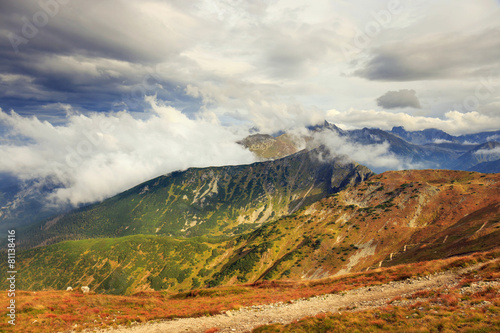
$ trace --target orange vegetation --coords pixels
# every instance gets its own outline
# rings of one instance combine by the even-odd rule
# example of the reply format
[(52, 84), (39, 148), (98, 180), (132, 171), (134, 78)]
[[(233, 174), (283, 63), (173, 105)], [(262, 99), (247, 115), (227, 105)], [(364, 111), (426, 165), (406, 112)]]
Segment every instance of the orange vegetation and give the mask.
[[(379, 269), (364, 273), (352, 274), (340, 277), (306, 282), (283, 281), (261, 282), (253, 284), (209, 289), (202, 289), (176, 294), (169, 294), (161, 292), (145, 292), (130, 296), (116, 296), (90, 293), (55, 291), (42, 291), (38, 292), (20, 291), (16, 293), (17, 316), (14, 328), (4, 321), (0, 324), (0, 331), (9, 330), (16, 332), (46, 332), (70, 330), (81, 331), (86, 328), (113, 327), (139, 322), (186, 317), (192, 317), (217, 314), (225, 310), (240, 308), (244, 306), (282, 302), (328, 293), (334, 293), (364, 286), (374, 285), (459, 267), (463, 267), (479, 262), (484, 262), (500, 256), (500, 250), (496, 250), (462, 257), (457, 257)], [(487, 265), (479, 272), (465, 276), (463, 283), (468, 283), (478, 278), (498, 278), (498, 262)], [(435, 297), (429, 303), (440, 301), (452, 307), (458, 303), (455, 294), (446, 295), (441, 293), (426, 295)], [(370, 321), (374, 327), (384, 327), (388, 324), (372, 317)], [(0, 303), (5, 305), (8, 301), (7, 292), (0, 294)], [(6, 318), (6, 311), (3, 306), (0, 315)], [(482, 297), (494, 297), (486, 292)], [(397, 310), (381, 310), (390, 313)]]

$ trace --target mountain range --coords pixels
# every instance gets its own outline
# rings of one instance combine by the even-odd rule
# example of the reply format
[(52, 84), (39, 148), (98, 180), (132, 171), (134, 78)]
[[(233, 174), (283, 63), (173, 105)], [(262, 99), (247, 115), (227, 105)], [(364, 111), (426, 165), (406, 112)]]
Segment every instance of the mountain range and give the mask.
[[(295, 152), (309, 145), (321, 143), (321, 138), (338, 138), (347, 144), (351, 144), (355, 147), (372, 146), (384, 144), (388, 145), (388, 152), (397, 158), (418, 169), (444, 169), (470, 171), (479, 171), (487, 173), (500, 173), (500, 131), (485, 132), (459, 136), (453, 136), (436, 129), (428, 129), (420, 131), (407, 131), (402, 127), (394, 127), (390, 132), (375, 128), (367, 128), (352, 130), (343, 130), (325, 120), (324, 124), (308, 127), (309, 133), (305, 135), (294, 135), (285, 133), (278, 136), (255, 134), (239, 142), (262, 158), (279, 158)], [(376, 172), (384, 172), (392, 169), (385, 166), (371, 167)]]
[[(278, 135), (260, 134), (253, 134), (239, 142), (263, 161), (282, 158), (296, 153), (305, 148), (310, 149), (324, 144), (321, 140), (332, 138), (342, 140), (340, 144), (344, 143), (354, 145), (352, 149), (366, 146), (368, 150), (383, 144), (388, 145), (388, 152), (391, 156), (404, 162), (406, 168), (415, 168), (446, 169), (495, 173), (500, 172), (500, 131), (487, 132), (458, 136), (453, 136), (436, 129), (428, 129), (421, 131), (407, 131), (402, 127), (395, 127), (390, 131), (385, 131), (373, 128), (367, 128), (347, 131), (325, 121), (322, 125), (308, 126), (306, 134), (282, 133)], [(18, 227), (32, 224), (58, 214), (70, 211), (72, 207), (48, 205), (46, 199), (48, 195), (63, 185), (45, 182), (35, 179), (27, 181), (18, 179), (9, 174), (0, 174), (0, 232), (14, 226)], [(388, 166), (367, 165), (374, 171), (378, 173), (395, 169)], [(336, 154), (335, 149), (327, 146), (332, 155)]]

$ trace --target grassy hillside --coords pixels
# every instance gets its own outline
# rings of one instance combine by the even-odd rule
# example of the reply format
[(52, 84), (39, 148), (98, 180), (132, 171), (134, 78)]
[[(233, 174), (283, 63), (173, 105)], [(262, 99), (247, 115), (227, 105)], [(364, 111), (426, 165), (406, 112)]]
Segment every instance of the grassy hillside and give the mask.
[[(207, 238), (176, 239), (166, 236), (138, 235), (112, 239), (98, 239), (66, 242), (21, 252), (18, 256), (18, 269), (23, 272), (20, 289), (64, 288), (69, 285), (74, 286), (89, 285), (93, 291), (118, 293), (131, 293), (142, 290), (165, 290), (176, 291), (205, 286), (229, 285), (267, 280), (309, 280), (418, 261), (447, 257), (477, 251), (486, 251), (498, 246), (500, 238), (500, 194), (498, 190), (500, 175), (440, 170), (414, 170), (384, 173), (303, 208), (290, 215), (264, 225), (249, 233), (227, 239), (211, 240)], [(0, 265), (0, 271), (5, 272), (6, 268)]]
[(116, 294), (135, 292), (146, 289), (168, 289), (173, 286), (175, 290), (201, 286), (197, 276), (201, 278), (213, 270), (209, 269), (216, 264), (218, 255), (223, 252), (220, 248), (223, 241), (215, 245), (199, 239), (181, 240), (165, 236), (156, 236), (134, 235), (119, 238), (95, 239), (63, 242), (46, 247), (33, 249), (22, 252), (18, 258), (18, 270), (23, 273), (17, 287), (24, 290), (57, 289), (65, 289), (69, 286), (78, 287), (88, 285), (95, 291)]
[(346, 163), (339, 160), (323, 160), (319, 158), (320, 150), (314, 150), (295, 154), (279, 160), (256, 163), (249, 165), (189, 169), (183, 172), (177, 172), (151, 180), (105, 201), (50, 220), (21, 231), (20, 246), (27, 247), (55, 243), (60, 241), (104, 237), (120, 237), (137, 234), (164, 235), (179, 237), (214, 236), (239, 234), (290, 213), (302, 206), (318, 200), (347, 186), (361, 181), (373, 174), (370, 170), (354, 163)]

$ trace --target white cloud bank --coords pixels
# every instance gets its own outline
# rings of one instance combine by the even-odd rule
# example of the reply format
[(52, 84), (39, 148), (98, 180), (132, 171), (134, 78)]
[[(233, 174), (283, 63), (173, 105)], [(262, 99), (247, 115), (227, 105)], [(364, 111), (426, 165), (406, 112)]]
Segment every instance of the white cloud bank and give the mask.
[(0, 172), (11, 173), (24, 180), (38, 178), (62, 183), (62, 187), (58, 188), (48, 199), (53, 204), (66, 204), (77, 205), (102, 200), (142, 182), (165, 173), (190, 167), (201, 167), (251, 163), (255, 161), (253, 154), (234, 142), (242, 138), (246, 133), (238, 135), (216, 122), (202, 118), (190, 119), (178, 110), (160, 103), (153, 98), (148, 98), (153, 110), (149, 118), (143, 120), (134, 118), (126, 112), (110, 114), (70, 115), (66, 124), (61, 126), (54, 126), (48, 122), (41, 122), (36, 117), (26, 118), (15, 113), (7, 114), (0, 110), (0, 120), (10, 131), (0, 142)]
[(381, 172), (387, 170), (420, 169), (426, 167), (422, 164), (412, 163), (409, 161), (397, 156), (390, 151), (390, 144), (384, 140), (377, 144), (370, 144), (364, 145), (357, 143), (350, 142), (347, 138), (342, 137), (334, 133), (327, 131), (314, 133), (314, 138), (317, 143), (325, 145), (333, 156), (347, 156), (348, 158), (368, 167), (376, 172)]

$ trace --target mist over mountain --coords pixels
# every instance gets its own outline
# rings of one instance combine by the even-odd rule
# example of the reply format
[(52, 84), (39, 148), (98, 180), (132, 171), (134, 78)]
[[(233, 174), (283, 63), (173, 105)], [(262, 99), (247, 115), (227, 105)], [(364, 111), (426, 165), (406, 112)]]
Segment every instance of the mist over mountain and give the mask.
[[(326, 121), (320, 125), (310, 126), (301, 130), (273, 136), (268, 134), (253, 134), (239, 141), (237, 146), (245, 147), (255, 154), (254, 159), (264, 160), (282, 158), (295, 153), (302, 149), (312, 149), (322, 145), (327, 148), (332, 156), (346, 156), (378, 173), (390, 170), (415, 169), (447, 169), (495, 173), (500, 172), (500, 156), (498, 152), (498, 142), (492, 141), (500, 135), (500, 131), (487, 132), (458, 136), (450, 135), (440, 130), (432, 129), (420, 131), (407, 131), (402, 127), (395, 127), (390, 131), (373, 128), (367, 128), (352, 130), (344, 130)], [(46, 198), (52, 198), (58, 193), (69, 193), (64, 184), (42, 178), (23, 181), (8, 174), (3, 174), (2, 186), (0, 190), (1, 207), (0, 212), (0, 228), (5, 229), (9, 226), (20, 226), (34, 223), (55, 214), (63, 212), (71, 208), (69, 204), (55, 204)], [(231, 147), (247, 160), (253, 159), (232, 146)], [(191, 120), (180, 117), (187, 124), (191, 124)], [(215, 146), (213, 150), (219, 154), (224, 154)], [(215, 155), (207, 159), (216, 159)], [(114, 193), (109, 191), (107, 197)]]
[[(406, 169), (444, 169), (474, 171), (474, 167), (481, 163), (487, 162), (489, 166), (483, 165), (482, 170), (493, 173), (500, 172), (500, 157), (497, 151), (498, 142), (493, 141), (499, 137), (500, 131), (485, 132), (459, 136), (453, 136), (440, 130), (434, 129), (408, 132), (401, 126), (388, 131), (375, 128), (367, 128), (351, 130), (343, 130), (326, 121), (321, 125), (311, 126), (308, 133), (295, 135), (295, 150), (302, 145), (314, 146), (320, 144), (325, 144), (333, 154), (346, 155), (360, 163), (369, 167), (376, 172)], [(284, 135), (277, 137), (267, 137), (266, 146), (258, 147), (247, 140), (241, 141), (246, 147), (261, 157), (266, 158), (285, 156), (287, 152), (294, 151), (290, 145), (290, 138), (286, 149), (278, 149), (283, 145)]]

